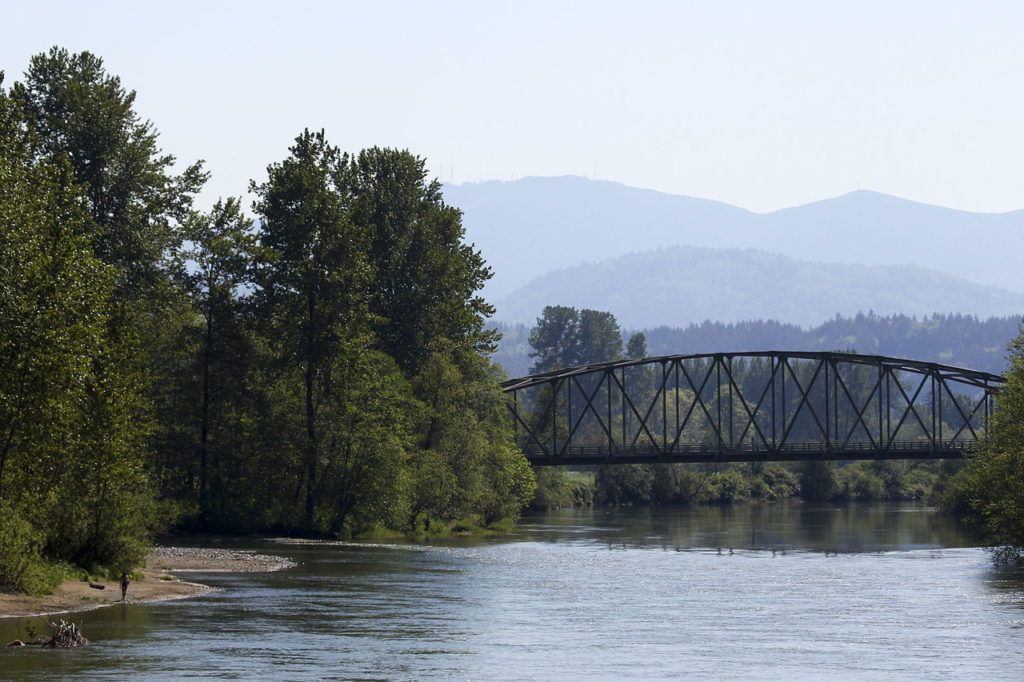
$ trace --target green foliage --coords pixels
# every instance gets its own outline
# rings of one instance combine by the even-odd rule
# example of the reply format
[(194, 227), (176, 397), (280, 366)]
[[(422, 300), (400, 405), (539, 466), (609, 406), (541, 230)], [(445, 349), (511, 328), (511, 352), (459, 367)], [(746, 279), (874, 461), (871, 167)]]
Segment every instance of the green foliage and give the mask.
[(649, 465), (624, 464), (622, 465), (604, 465), (599, 468), (595, 477), (595, 503), (611, 505), (634, 504), (642, 504), (650, 501), (654, 477), (654, 473)]
[[(552, 369), (603, 362), (620, 358), (623, 353), (623, 344), (621, 331), (615, 318), (611, 313), (586, 309), (580, 310), (565, 306), (546, 306), (529, 335), (529, 343), (532, 349), (530, 356), (536, 359), (531, 372), (544, 372)], [(641, 344), (644, 338), (640, 335)]]
[(997, 399), (996, 408), (991, 418), (989, 432), (982, 448), (968, 459), (964, 467), (951, 478), (940, 500), (941, 506), (981, 532), (989, 545), (995, 548), (994, 557), (1000, 563), (1014, 562), (1020, 565), (1024, 564), (1024, 329), (1010, 345), (1010, 369), (1006, 374), (1007, 382)]
[(31, 594), (46, 594), (53, 590), (62, 578), (62, 572), (57, 568), (47, 563), (40, 554), (44, 536), (26, 519), (21, 517), (10, 504), (0, 504), (0, 546), (3, 550), (0, 554), (0, 592), (21, 592)]
[(595, 491), (593, 475), (568, 470), (562, 467), (540, 467), (536, 469), (537, 486), (531, 506), (536, 509), (553, 509), (590, 506), (594, 505)]
[(484, 321), (494, 310), (477, 292), (491, 275), (479, 251), (465, 243), (460, 210), (444, 204), (439, 181), (428, 179), (425, 160), (406, 151), (373, 147), (343, 160), (343, 183), (350, 196), (349, 219), (369, 241), (368, 261), (372, 264), (369, 309), (377, 321), (375, 345), (396, 361), (406, 375), (417, 374), (438, 339), (447, 339), (479, 352), (491, 352), (497, 335), (484, 329)]
[(177, 241), (176, 222), (183, 218), (206, 177), (199, 163), (193, 164), (177, 176), (169, 174), (176, 158), (160, 153), (157, 130), (134, 111), (135, 92), (124, 89), (118, 77), (108, 74), (100, 58), (88, 52), (73, 54), (59, 47), (32, 57), (23, 82), (14, 84), (10, 97), (27, 114), (29, 125), (37, 132), (41, 153), (52, 161), (68, 161), (75, 180), (83, 189), (91, 221), (83, 233), (88, 235), (97, 258), (117, 268), (117, 287), (121, 295), (137, 299), (161, 280), (163, 253)]
[(731, 503), (749, 499), (751, 492), (751, 481), (735, 468), (730, 468), (723, 471), (712, 474), (708, 483), (708, 497), (715, 502)]
[[(24, 80), (0, 94), (0, 344), (0, 590), (42, 591), (52, 587), (66, 561), (89, 573), (120, 573), (142, 563), (152, 534), (173, 523), (206, 530), (274, 530), (343, 537), (368, 532), (450, 533), (464, 527), (506, 528), (535, 494), (535, 476), (512, 439), (500, 374), (486, 356), (497, 336), (483, 324), (493, 310), (477, 293), (491, 274), (478, 251), (465, 243), (460, 211), (444, 203), (439, 182), (428, 180), (425, 161), (403, 150), (373, 148), (350, 157), (329, 144), (323, 132), (302, 132), (284, 160), (268, 166), (265, 181), (251, 184), (258, 223), (246, 216), (238, 199), (220, 200), (205, 214), (191, 208), (206, 176), (198, 163), (172, 175), (175, 159), (159, 150), (157, 131), (134, 111), (134, 97), (95, 55), (55, 49), (33, 58)], [(607, 318), (594, 313), (583, 326), (595, 340)]]
[(834, 499), (839, 493), (840, 487), (836, 475), (836, 468), (834, 462), (824, 461), (807, 461), (800, 466), (800, 484), (802, 499), (810, 501), (826, 501)]
[(833, 496), (848, 500), (871, 500), (884, 499), (886, 490), (884, 481), (872, 471), (869, 464), (862, 462), (858, 462), (847, 466), (840, 470), (836, 478), (837, 488)]

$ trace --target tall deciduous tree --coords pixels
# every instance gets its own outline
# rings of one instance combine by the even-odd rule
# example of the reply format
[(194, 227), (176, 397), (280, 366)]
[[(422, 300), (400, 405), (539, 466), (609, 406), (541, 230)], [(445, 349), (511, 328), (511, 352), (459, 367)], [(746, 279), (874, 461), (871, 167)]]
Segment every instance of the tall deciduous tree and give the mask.
[(186, 216), (196, 193), (207, 177), (198, 162), (176, 175), (171, 172), (176, 158), (160, 151), (157, 132), (150, 122), (142, 120), (134, 110), (135, 92), (124, 88), (119, 78), (108, 73), (101, 59), (90, 52), (70, 53), (65, 49), (54, 47), (49, 52), (33, 56), (23, 81), (13, 86), (11, 96), (25, 111), (40, 140), (40, 151), (52, 159), (61, 156), (68, 158), (76, 181), (82, 185), (93, 224), (79, 228), (89, 232), (94, 253), (104, 262), (119, 267), (118, 293), (134, 299), (159, 282), (165, 251), (177, 241), (177, 224)]
[(305, 501), (303, 524), (307, 530), (313, 530), (320, 454), (320, 409), (330, 392), (332, 363), (341, 352), (359, 352), (360, 344), (355, 341), (367, 328), (366, 291), (370, 275), (365, 256), (365, 236), (347, 217), (345, 189), (339, 182), (343, 168), (341, 153), (328, 143), (323, 132), (305, 131), (297, 138), (288, 158), (267, 168), (268, 180), (251, 188), (258, 198), (254, 207), (262, 222), (260, 237), (261, 250), (256, 272), (258, 302), (267, 328), (275, 342), (282, 365), (300, 370), (303, 387), (305, 426), (304, 479)]
[(377, 318), (377, 346), (396, 360), (407, 376), (416, 375), (437, 339), (445, 339), (471, 351), (492, 351), (496, 334), (484, 329), (484, 321), (494, 310), (477, 292), (491, 275), (479, 251), (465, 243), (460, 210), (444, 203), (439, 182), (428, 179), (425, 160), (407, 151), (373, 147), (346, 159), (345, 184), (351, 198), (350, 219), (369, 236), (369, 259), (373, 274), (369, 289), (369, 308)]
[(242, 329), (240, 291), (250, 280), (250, 264), (257, 243), (251, 222), (243, 213), (238, 199), (230, 198), (225, 201), (218, 201), (209, 213), (195, 213), (185, 224), (183, 231), (183, 246), (176, 254), (177, 276), (202, 316), (202, 329), (197, 356), (200, 401), (198, 411), (198, 478), (200, 513), (205, 519), (210, 511), (209, 488), (211, 413), (214, 403), (226, 398), (233, 388), (237, 391), (242, 380), (239, 366), (246, 342)]

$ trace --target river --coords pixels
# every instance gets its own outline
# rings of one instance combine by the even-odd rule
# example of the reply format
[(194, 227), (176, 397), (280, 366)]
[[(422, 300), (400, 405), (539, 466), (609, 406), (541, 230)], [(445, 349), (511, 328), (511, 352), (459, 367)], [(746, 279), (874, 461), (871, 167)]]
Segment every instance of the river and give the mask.
[[(72, 679), (148, 677), (387, 679), (760, 679), (1024, 679), (1024, 572), (992, 569), (986, 554), (949, 521), (928, 508), (910, 504), (831, 506), (782, 503), (674, 509), (594, 509), (526, 515), (516, 536), (430, 545), (385, 544), (246, 545), (259, 550), (287, 554), (300, 562), (299, 567), (272, 574), (188, 574), (220, 589), (201, 598), (156, 604), (119, 606), (73, 615), (93, 643), (77, 651), (0, 650), (0, 678), (41, 677)], [(25, 635), (25, 620), (0, 621), (0, 640)]]

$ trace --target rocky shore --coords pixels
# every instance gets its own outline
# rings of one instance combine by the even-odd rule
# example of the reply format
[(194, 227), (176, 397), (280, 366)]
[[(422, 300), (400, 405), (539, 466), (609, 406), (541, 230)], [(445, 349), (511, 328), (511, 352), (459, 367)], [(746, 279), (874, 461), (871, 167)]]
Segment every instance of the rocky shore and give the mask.
[[(229, 549), (166, 546), (155, 548), (147, 559), (145, 566), (130, 583), (125, 604), (163, 601), (197, 596), (213, 591), (209, 586), (179, 579), (173, 574), (179, 572), (271, 572), (294, 566), (294, 562), (285, 557), (260, 554), (253, 551)], [(0, 618), (41, 616), (88, 610), (121, 603), (121, 591), (117, 581), (93, 581), (67, 580), (60, 584), (52, 594), (38, 597), (20, 594), (0, 594)]]

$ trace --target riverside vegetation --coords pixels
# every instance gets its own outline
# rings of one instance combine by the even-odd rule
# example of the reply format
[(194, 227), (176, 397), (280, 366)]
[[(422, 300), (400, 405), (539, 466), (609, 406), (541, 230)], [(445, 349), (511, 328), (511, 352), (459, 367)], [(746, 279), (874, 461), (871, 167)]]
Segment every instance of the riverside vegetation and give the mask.
[(246, 215), (238, 198), (225, 198), (203, 213), (194, 203), (208, 176), (200, 162), (182, 166), (159, 148), (157, 130), (134, 111), (134, 94), (92, 54), (55, 49), (33, 57), (23, 79), (0, 92), (0, 591), (46, 592), (70, 572), (119, 574), (141, 564), (154, 534), (165, 529), (345, 536), (368, 532), (439, 533), (514, 518), (534, 493), (534, 474), (512, 441), (497, 380), (501, 373), (488, 359), (496, 335), (483, 326), (492, 309), (476, 292), (491, 275), (479, 252), (464, 243), (460, 211), (444, 203), (439, 184), (428, 179), (424, 160), (406, 151), (376, 148), (348, 155), (330, 144), (323, 132), (302, 131), (286, 156), (252, 184), (254, 218)]

